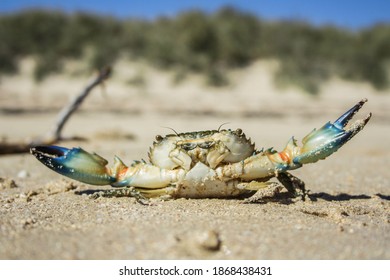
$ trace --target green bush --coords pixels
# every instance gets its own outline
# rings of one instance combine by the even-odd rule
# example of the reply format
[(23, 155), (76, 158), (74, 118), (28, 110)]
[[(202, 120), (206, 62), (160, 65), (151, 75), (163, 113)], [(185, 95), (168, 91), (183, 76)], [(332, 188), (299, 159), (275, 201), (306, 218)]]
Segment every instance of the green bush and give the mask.
[(62, 62), (69, 58), (77, 59), (85, 57), (92, 71), (114, 63), (119, 56), (124, 54), (136, 59), (146, 60), (159, 67), (173, 69), (178, 73), (185, 73), (177, 76), (178, 81), (191, 72), (204, 73), (208, 85), (222, 86), (229, 83), (226, 73), (231, 69), (245, 66), (257, 59), (271, 58), (280, 61), (280, 68), (275, 77), (275, 81), (281, 85), (296, 85), (311, 93), (318, 93), (322, 83), (332, 76), (336, 76), (355, 81), (367, 81), (380, 90), (389, 87), (390, 43), (390, 25), (383, 24), (357, 31), (353, 31), (332, 26), (315, 27), (304, 22), (294, 21), (266, 22), (250, 14), (227, 7), (211, 14), (195, 10), (182, 13), (174, 17), (164, 17), (151, 21), (135, 19), (121, 20), (115, 18), (85, 13), (66, 14), (59, 11), (47, 11), (33, 10), (0, 16), (0, 73), (11, 73), (17, 71), (17, 63), (20, 58), (31, 56), (37, 60), (34, 76), (37, 81), (42, 81), (49, 73), (61, 71)]

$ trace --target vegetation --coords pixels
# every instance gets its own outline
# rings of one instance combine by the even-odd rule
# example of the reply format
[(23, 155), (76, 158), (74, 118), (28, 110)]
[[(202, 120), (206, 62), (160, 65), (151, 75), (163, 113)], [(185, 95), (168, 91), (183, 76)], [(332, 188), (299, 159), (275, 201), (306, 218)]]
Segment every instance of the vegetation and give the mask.
[(353, 31), (329, 26), (315, 27), (303, 22), (296, 21), (266, 22), (250, 14), (228, 8), (224, 8), (213, 14), (206, 14), (200, 11), (189, 11), (172, 18), (160, 18), (153, 21), (131, 19), (124, 20), (84, 13), (69, 14), (36, 10), (25, 11), (14, 14), (0, 15), (0, 73), (11, 73), (17, 71), (18, 59), (28, 56), (36, 58), (34, 77), (38, 82), (51, 72), (61, 71), (62, 63), (68, 58), (87, 58), (89, 67), (94, 70), (113, 63), (119, 56), (124, 54), (136, 59), (143, 59), (159, 67), (173, 69), (179, 72), (178, 77), (184, 77), (187, 72), (206, 73), (209, 84), (218, 86), (229, 83), (225, 72), (233, 68), (246, 66), (256, 59), (271, 58), (279, 60), (281, 65), (276, 75), (276, 81), (281, 85), (295, 84), (312, 93), (317, 93), (321, 84), (333, 75), (352, 80), (369, 82), (378, 89), (383, 89), (389, 86), (390, 39), (390, 25), (379, 25), (358, 31)]

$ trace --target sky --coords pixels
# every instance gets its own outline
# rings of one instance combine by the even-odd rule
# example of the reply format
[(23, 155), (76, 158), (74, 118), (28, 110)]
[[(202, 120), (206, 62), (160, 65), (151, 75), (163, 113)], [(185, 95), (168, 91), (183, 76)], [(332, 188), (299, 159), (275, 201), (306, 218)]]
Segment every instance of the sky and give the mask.
[(158, 0), (154, 1), (140, 0), (110, 0), (57, 0), (0, 0), (0, 13), (8, 13), (29, 8), (41, 8), (63, 10), (68, 12), (81, 11), (85, 11), (123, 18), (135, 17), (139, 18), (152, 19), (161, 16), (173, 16), (180, 12), (192, 9), (198, 9), (208, 12), (213, 12), (224, 6), (232, 6), (244, 11), (254, 14), (266, 20), (297, 19), (307, 21), (313, 24), (318, 25), (330, 24), (351, 29), (357, 29), (367, 27), (380, 22), (390, 24), (390, 0), (294, 0), (233, 0), (229, 1), (219, 0)]

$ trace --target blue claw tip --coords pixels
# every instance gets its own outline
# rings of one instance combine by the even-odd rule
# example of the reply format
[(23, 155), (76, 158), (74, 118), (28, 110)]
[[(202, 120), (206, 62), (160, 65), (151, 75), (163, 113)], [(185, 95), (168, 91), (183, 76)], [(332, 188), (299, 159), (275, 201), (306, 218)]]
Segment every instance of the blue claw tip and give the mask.
[(333, 125), (339, 129), (342, 130), (348, 123), (353, 117), (367, 101), (367, 99), (362, 99), (361, 101), (354, 106), (349, 110), (342, 115), (335, 121)]
[(69, 171), (68, 169), (64, 168), (65, 167), (66, 159), (68, 158), (68, 154), (71, 150), (63, 147), (55, 146), (37, 146), (30, 149), (31, 153), (42, 163), (51, 169), (61, 174), (66, 175), (65, 173)]

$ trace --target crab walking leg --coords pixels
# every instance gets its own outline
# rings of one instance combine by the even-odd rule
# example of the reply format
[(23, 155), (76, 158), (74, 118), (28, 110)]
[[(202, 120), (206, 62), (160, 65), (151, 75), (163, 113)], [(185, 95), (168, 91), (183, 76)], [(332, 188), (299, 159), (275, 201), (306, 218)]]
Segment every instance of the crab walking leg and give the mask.
[(284, 173), (279, 173), (276, 177), (283, 186), (287, 189), (289, 193), (296, 197), (301, 196), (304, 201), (305, 197), (308, 193), (305, 188), (305, 183), (301, 180), (298, 178), (287, 172), (282, 172)]
[[(292, 137), (283, 151), (279, 152), (270, 149), (252, 156), (240, 162), (222, 166), (218, 172), (221, 177), (239, 178), (246, 181), (273, 177), (285, 172), (299, 168), (304, 164), (317, 162), (319, 160), (324, 159), (334, 153), (360, 131), (363, 129), (371, 117), (371, 112), (363, 119), (356, 121), (346, 129), (348, 123), (356, 113), (364, 104), (367, 100), (363, 99), (342, 115), (333, 123), (328, 122), (321, 128), (317, 130), (315, 129), (301, 140), (303, 144), (301, 147), (297, 145), (297, 141)], [(283, 177), (281, 180), (287, 182), (287, 178)]]

